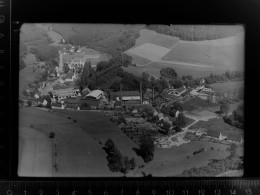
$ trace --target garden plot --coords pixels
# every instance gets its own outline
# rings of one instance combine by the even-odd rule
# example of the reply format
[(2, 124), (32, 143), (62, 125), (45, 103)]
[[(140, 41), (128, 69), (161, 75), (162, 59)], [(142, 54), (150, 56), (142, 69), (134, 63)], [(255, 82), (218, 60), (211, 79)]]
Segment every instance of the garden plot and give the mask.
[(127, 50), (127, 53), (132, 54), (146, 58), (150, 60), (155, 61), (160, 59), (167, 54), (170, 50), (170, 49), (149, 43), (146, 43), (132, 49)]

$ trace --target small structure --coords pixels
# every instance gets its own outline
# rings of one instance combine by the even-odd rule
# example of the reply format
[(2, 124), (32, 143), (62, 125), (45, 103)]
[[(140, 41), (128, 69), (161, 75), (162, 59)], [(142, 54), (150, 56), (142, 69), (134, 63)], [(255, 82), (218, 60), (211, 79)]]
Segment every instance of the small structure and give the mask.
[(42, 103), (43, 106), (46, 106), (48, 102), (44, 99), (44, 101)]
[(40, 96), (37, 94), (36, 95), (35, 93), (34, 98), (39, 99)]

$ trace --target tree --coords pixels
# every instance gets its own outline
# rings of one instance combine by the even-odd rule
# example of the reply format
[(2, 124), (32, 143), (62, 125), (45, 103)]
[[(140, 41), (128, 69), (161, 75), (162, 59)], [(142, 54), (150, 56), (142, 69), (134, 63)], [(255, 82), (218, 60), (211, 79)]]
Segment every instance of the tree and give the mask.
[(172, 86), (172, 87), (177, 88), (182, 87), (184, 84), (183, 80), (180, 79), (178, 78), (174, 80), (171, 80), (169, 81)]
[(183, 113), (180, 113), (173, 123), (173, 125), (177, 126), (182, 127), (187, 123), (185, 116)]
[(68, 65), (68, 63), (64, 63), (63, 68), (64, 73), (67, 74), (68, 73), (70, 69)]
[(225, 114), (227, 114), (229, 110), (229, 105), (225, 103), (221, 105), (220, 108), (220, 113)]
[(91, 66), (89, 61), (87, 61), (84, 65), (83, 71), (80, 78), (80, 81), (77, 83), (81, 85), (80, 86), (84, 87), (90, 83), (90, 76), (91, 70)]
[(152, 160), (154, 155), (154, 151), (155, 149), (153, 139), (152, 141), (151, 137), (147, 136), (144, 136), (140, 138), (140, 147), (141, 155), (144, 160), (146, 163)]
[(177, 72), (172, 68), (168, 67), (164, 68), (163, 67), (160, 71), (161, 76), (168, 77), (169, 78), (176, 79), (178, 76)]

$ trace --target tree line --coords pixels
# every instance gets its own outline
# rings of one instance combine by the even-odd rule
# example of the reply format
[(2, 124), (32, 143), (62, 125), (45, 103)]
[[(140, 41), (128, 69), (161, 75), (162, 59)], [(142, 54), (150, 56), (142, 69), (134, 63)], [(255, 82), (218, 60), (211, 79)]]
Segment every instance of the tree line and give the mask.
[(238, 25), (168, 25), (149, 25), (145, 28), (152, 30), (156, 31), (156, 32), (164, 34), (178, 37), (183, 40), (199, 41), (200, 40), (210, 40), (228, 37), (236, 35), (238, 33), (243, 31), (243, 27)]

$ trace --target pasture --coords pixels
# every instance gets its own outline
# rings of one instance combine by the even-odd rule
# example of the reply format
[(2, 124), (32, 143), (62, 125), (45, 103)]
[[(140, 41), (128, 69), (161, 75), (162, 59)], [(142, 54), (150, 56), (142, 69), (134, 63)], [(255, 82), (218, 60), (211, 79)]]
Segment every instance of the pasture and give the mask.
[[(142, 171), (147, 175), (151, 174), (152, 176), (163, 177), (169, 177), (174, 176), (180, 174), (185, 170), (194, 167), (199, 167), (206, 166), (210, 159), (221, 159), (225, 158), (230, 154), (226, 150), (228, 146), (221, 144), (208, 142), (196, 141), (191, 141), (191, 142), (177, 146), (167, 149), (160, 148), (156, 147), (154, 155), (154, 159), (142, 169), (132, 175), (135, 176), (139, 176)], [(193, 152), (198, 150), (203, 148), (208, 150), (195, 155), (193, 155)], [(214, 150), (211, 149), (213, 146)]]
[[(239, 70), (243, 69), (244, 63), (244, 43), (238, 40), (236, 45), (235, 41), (229, 41), (232, 43), (228, 44), (221, 40), (203, 41), (179, 41), (176, 47), (173, 49), (162, 58), (162, 60), (194, 63), (205, 64), (213, 66), (223, 66), (230, 69)], [(228, 42), (227, 38), (224, 39)], [(235, 39), (231, 37), (230, 39)]]
[(187, 75), (191, 75), (195, 78), (209, 76), (211, 72), (212, 73), (217, 74), (223, 73), (227, 70), (225, 68), (225, 70), (215, 67), (208, 67), (192, 65), (193, 66), (186, 65), (176, 62), (172, 63), (158, 62), (153, 62), (147, 65), (134, 67), (133, 66), (123, 67), (124, 70), (131, 73), (135, 75), (140, 75), (144, 72), (145, 72), (156, 78), (160, 78), (160, 71), (162, 68), (169, 67), (174, 68), (177, 73), (180, 76)]
[[(57, 177), (82, 177), (115, 176), (119, 176), (119, 173), (112, 173), (107, 166), (106, 154), (103, 150), (101, 145), (84, 131), (82, 129), (79, 125), (66, 117), (58, 115), (54, 112), (51, 113), (46, 111), (35, 108), (21, 108), (19, 115), (19, 167), (18, 172), (20, 176)], [(49, 137), (50, 132), (55, 132), (55, 138), (51, 140)], [(57, 170), (53, 168), (54, 159), (57, 163)], [(54, 152), (54, 143), (57, 146)], [(56, 150), (57, 155), (54, 154)]]
[(242, 89), (244, 88), (244, 81), (234, 81), (236, 82), (231, 82), (215, 83), (208, 85), (213, 89), (217, 91), (232, 91)]
[(140, 35), (136, 40), (136, 43), (134, 47), (133, 48), (143, 44), (145, 43), (149, 43), (154, 44), (159, 46), (168, 48), (169, 49), (173, 48), (178, 42), (179, 40), (179, 38), (171, 36), (158, 33), (152, 30), (146, 29), (141, 29), (140, 31), (139, 29)]
[(152, 61), (146, 58), (136, 55), (132, 53), (124, 52), (125, 53), (133, 58), (133, 59), (132, 63), (138, 65), (138, 66), (142, 66), (152, 62)]
[(149, 43), (145, 43), (137, 47), (127, 50), (127, 52), (130, 56), (132, 54), (140, 56), (148, 59), (153, 61), (158, 60), (160, 59), (170, 51), (170, 49), (153, 44)]
[(103, 146), (108, 139), (112, 139), (116, 146), (120, 151), (123, 154), (129, 157), (130, 158), (134, 157), (136, 160), (137, 164), (139, 164), (143, 163), (143, 160), (138, 156), (136, 154), (133, 150), (133, 148), (138, 148), (138, 146), (129, 138), (117, 127), (106, 117), (103, 113), (94, 111), (87, 111), (81, 112), (70, 110), (57, 110), (57, 114), (62, 116), (71, 117), (72, 120), (76, 120), (78, 124), (83, 130), (86, 133), (94, 140), (98, 143), (101, 143)]

